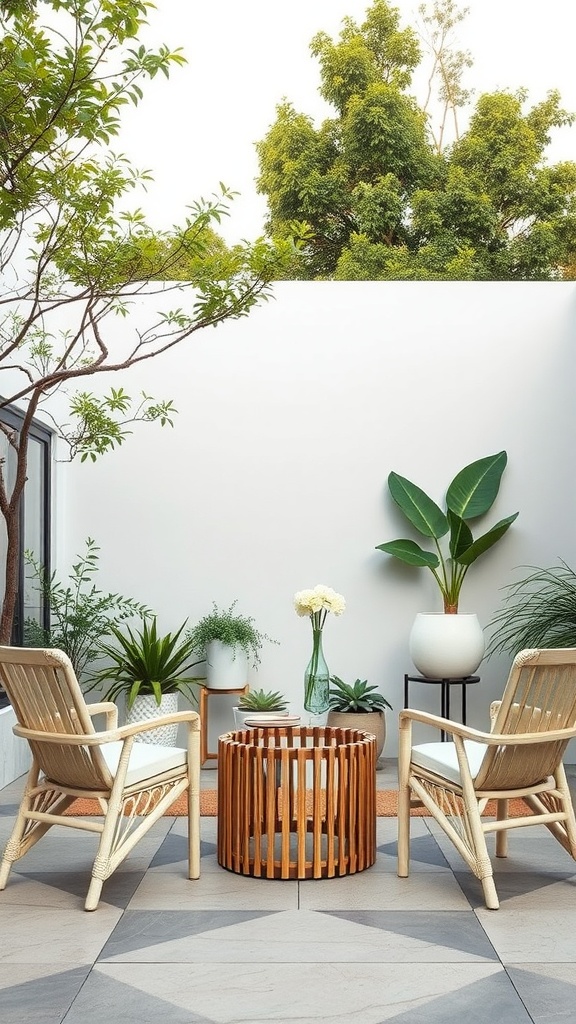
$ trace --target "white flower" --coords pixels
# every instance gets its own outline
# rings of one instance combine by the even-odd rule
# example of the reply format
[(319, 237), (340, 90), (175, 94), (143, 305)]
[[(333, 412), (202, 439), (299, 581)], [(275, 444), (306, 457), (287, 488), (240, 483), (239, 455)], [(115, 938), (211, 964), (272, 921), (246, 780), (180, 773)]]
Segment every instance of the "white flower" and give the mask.
[(294, 596), (294, 607), (299, 616), (316, 616), (323, 611), (322, 624), (326, 614), (330, 611), (337, 615), (342, 614), (345, 609), (345, 598), (331, 588), (320, 584), (311, 589), (307, 589), (297, 592)]

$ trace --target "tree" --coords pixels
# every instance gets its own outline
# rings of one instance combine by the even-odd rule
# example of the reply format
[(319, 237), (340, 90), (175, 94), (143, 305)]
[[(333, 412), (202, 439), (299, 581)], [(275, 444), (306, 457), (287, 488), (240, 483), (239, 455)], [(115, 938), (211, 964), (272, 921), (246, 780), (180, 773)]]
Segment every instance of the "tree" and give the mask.
[[(471, 61), (468, 53), (453, 46), (453, 32), (465, 15), (452, 0), (435, 0), (431, 10), (419, 7), (424, 30), (420, 33), (432, 59), (422, 108), (410, 93), (413, 74), (423, 61), (422, 43), (413, 27), (401, 28), (398, 11), (383, 0), (374, 0), (361, 26), (348, 17), (336, 42), (321, 31), (312, 39), (311, 51), (320, 63), (320, 93), (336, 112), (317, 127), (287, 100), (278, 105), (276, 119), (257, 147), (260, 171), (256, 187), (268, 200), (267, 231), (284, 239), (296, 231), (305, 248), (287, 272), (294, 278), (453, 280), (550, 280), (574, 278), (576, 262), (576, 163), (546, 164), (546, 151), (553, 128), (573, 124), (574, 116), (561, 108), (559, 92), (551, 90), (545, 100), (526, 110), (527, 92), (500, 92), (479, 96), (464, 134), (459, 130), (458, 113), (471, 98), (462, 78)], [(437, 83), (440, 117), (435, 131), (429, 110)]]
[[(21, 429), (15, 431), (0, 422), (4, 440), (0, 474), (0, 506), (6, 530), (6, 583), (0, 622), (0, 643), (9, 643), (17, 591), (19, 506), (26, 481), (29, 431), (37, 411), (59, 391), (69, 400), (69, 424), (59, 424), (53, 404), (45, 409), (73, 456), (93, 459), (123, 442), (131, 424), (139, 420), (170, 424), (175, 411), (170, 400), (157, 401), (146, 395), (134, 400), (122, 387), (112, 388), (107, 395), (68, 391), (69, 385), (125, 370), (162, 354), (204, 328), (246, 315), (257, 302), (266, 298), (287, 249), (261, 240), (227, 249), (214, 230), (227, 211), (232, 194), (224, 188), (209, 199), (193, 202), (181, 223), (158, 235), (148, 226), (141, 211), (125, 206), (129, 193), (150, 178), (109, 147), (118, 134), (123, 106), (141, 102), (143, 83), (185, 61), (180, 51), (161, 46), (154, 50), (139, 44), (139, 33), (153, 4), (144, 0), (5, 0), (0, 3), (0, 324), (0, 409), (15, 404), (25, 412)], [(146, 327), (131, 320), (135, 298), (157, 294), (159, 307)], [(115, 317), (123, 320), (122, 342), (109, 341), (109, 325)], [(172, 283), (185, 273), (187, 284)]]

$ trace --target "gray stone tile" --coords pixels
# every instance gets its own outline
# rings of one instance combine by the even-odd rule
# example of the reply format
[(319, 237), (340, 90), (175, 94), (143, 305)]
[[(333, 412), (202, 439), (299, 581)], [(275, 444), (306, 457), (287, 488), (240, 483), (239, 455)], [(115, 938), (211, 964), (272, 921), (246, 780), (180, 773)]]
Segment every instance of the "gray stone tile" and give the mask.
[[(406, 1024), (447, 1024), (460, 1024), (464, 1018), (479, 1024), (492, 1024), (496, 1018), (507, 1024), (530, 1024), (529, 1018), (501, 968), (491, 964), (450, 964), (439, 971), (437, 964), (387, 964), (384, 971), (382, 963), (325, 963), (320, 971), (315, 963), (289, 963), (267, 964), (248, 962), (227, 964), (225, 971), (216, 963), (158, 965), (153, 972), (147, 964), (108, 964), (99, 966), (96, 972), (152, 997), (151, 1012), (147, 1013), (145, 1003), (140, 1003), (142, 1017), (125, 1018), (132, 1024), (155, 1024), (166, 1021), (170, 1024), (205, 1024), (337, 1024), (383, 1024), (388, 1021), (402, 1020)], [(189, 1012), (189, 1017), (161, 1016), (159, 1000)], [(97, 1018), (73, 1017), (73, 1010), (65, 1024), (97, 1024)], [(83, 992), (97, 991), (98, 979), (93, 974)], [(130, 993), (127, 987), (121, 1005), (130, 1003)], [(442, 1006), (448, 1012), (441, 1018)], [(432, 1016), (424, 1016), (428, 1007)]]
[(508, 968), (508, 975), (531, 1016), (535, 1024), (572, 1024), (576, 1018), (576, 974), (573, 963), (568, 964), (531, 964)]
[(392, 933), (416, 939), (420, 942), (490, 960), (497, 960), (497, 954), (487, 938), (486, 934), (473, 913), (430, 913), (415, 911), (402, 912), (398, 911), (326, 911), (330, 916)]
[(65, 970), (59, 969), (52, 965), (32, 968), (25, 966), (10, 964), (10, 966), (0, 965), (0, 1020), (5, 1024), (60, 1024), (71, 1004), (83, 985), (92, 965), (88, 964)]

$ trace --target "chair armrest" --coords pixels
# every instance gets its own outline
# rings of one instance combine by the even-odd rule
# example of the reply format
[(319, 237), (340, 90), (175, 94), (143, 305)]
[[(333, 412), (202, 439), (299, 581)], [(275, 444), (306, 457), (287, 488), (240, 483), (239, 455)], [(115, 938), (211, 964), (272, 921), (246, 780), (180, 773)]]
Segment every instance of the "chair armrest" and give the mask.
[(200, 728), (200, 715), (194, 711), (181, 711), (146, 721), (138, 722), (109, 730), (89, 734), (53, 733), (26, 729), (18, 725), (13, 726), (14, 734), (33, 742), (51, 743), (63, 745), (78, 746), (96, 746), (111, 742), (116, 742), (161, 726), (174, 723), (188, 723), (189, 728), (198, 732)]
[(507, 734), (486, 733), (447, 719), (428, 713), (411, 709), (405, 709), (399, 713), (399, 726), (401, 730), (409, 728), (412, 721), (418, 721), (457, 736), (490, 745), (523, 745), (533, 743), (557, 742), (576, 737), (576, 727), (555, 731)]
[(114, 702), (104, 701), (96, 703), (86, 705), (88, 713), (92, 717), (101, 713), (105, 714), (106, 718), (106, 731), (117, 728), (118, 722), (118, 707)]

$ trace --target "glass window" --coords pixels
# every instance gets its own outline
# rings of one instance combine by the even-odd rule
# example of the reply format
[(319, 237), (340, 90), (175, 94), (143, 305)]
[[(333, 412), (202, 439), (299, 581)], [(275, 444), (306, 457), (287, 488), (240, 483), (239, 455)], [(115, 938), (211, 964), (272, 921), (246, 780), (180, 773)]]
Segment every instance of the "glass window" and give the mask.
[[(35, 421), (29, 436), (27, 478), (20, 510), (20, 537), (19, 582), (17, 603), (13, 629), (12, 642), (17, 645), (22, 645), (24, 621), (28, 617), (32, 617), (45, 627), (49, 626), (49, 609), (36, 587), (38, 583), (27, 575), (24, 554), (24, 550), (30, 550), (38, 561), (46, 567), (47, 573), (51, 572), (50, 537), (50, 489), (51, 433)], [(0, 432), (0, 458), (4, 458), (4, 468), (9, 492), (13, 484), (16, 460), (15, 453), (5, 434)], [(16, 409), (0, 409), (0, 421), (17, 432), (22, 424), (22, 416)], [(0, 517), (0, 585), (4, 591), (5, 575), (6, 539), (4, 520)]]

